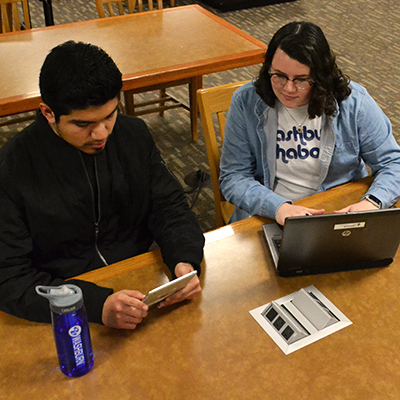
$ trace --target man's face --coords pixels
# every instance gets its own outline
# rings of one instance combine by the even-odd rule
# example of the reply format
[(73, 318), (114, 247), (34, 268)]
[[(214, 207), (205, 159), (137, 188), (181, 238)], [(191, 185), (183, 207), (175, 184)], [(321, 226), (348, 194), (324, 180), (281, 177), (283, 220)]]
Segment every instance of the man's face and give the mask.
[(40, 107), (43, 115), (45, 116), (54, 132), (60, 137), (79, 150), (87, 154), (93, 155), (102, 151), (105, 147), (108, 138), (112, 132), (116, 121), (118, 102), (118, 98), (114, 98), (102, 106), (92, 106), (86, 109), (80, 110), (73, 110), (70, 114), (60, 116), (60, 120), (56, 123), (54, 114), (50, 108), (45, 104), (41, 103)]

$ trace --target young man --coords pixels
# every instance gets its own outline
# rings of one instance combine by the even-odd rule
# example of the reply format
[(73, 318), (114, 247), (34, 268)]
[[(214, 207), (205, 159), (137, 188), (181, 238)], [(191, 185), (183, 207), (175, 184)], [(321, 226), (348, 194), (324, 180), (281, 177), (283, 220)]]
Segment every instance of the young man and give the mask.
[[(174, 277), (182, 276), (195, 269), (199, 271), (203, 253), (204, 238), (194, 215), (189, 209), (181, 187), (165, 166), (146, 126), (142, 120), (118, 114), (119, 93), (122, 86), (121, 74), (114, 62), (104, 51), (93, 45), (69, 41), (56, 47), (48, 55), (42, 67), (39, 80), (42, 102), (35, 122), (18, 135), (0, 151), (0, 310), (34, 321), (50, 322), (50, 315), (47, 300), (36, 294), (36, 285), (61, 285), (67, 279), (97, 268), (146, 252), (154, 241), (160, 246), (164, 260)], [(82, 288), (89, 320), (117, 328), (134, 329), (147, 315), (148, 307), (142, 302), (144, 295), (135, 289), (118, 292), (80, 280), (68, 280)], [(165, 300), (161, 307), (192, 297), (201, 290), (199, 279), (195, 276), (184, 289)]]

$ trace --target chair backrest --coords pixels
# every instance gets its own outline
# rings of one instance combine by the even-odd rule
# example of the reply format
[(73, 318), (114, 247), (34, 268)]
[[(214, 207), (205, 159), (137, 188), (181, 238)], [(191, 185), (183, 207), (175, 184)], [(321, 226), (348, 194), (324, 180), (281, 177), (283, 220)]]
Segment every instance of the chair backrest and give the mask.
[[(23, 19), (25, 29), (31, 29), (28, 3), (27, 0), (0, 0), (0, 18), (1, 22), (0, 27), (0, 33), (12, 32), (21, 30), (21, 21), (19, 13), (19, 9), (20, 8)], [(21, 3), (19, 7), (18, 8), (18, 3)]]
[[(198, 90), (197, 95), (206, 146), (211, 176), (213, 185), (214, 199), (216, 212), (217, 226), (222, 226), (228, 223), (230, 217), (234, 207), (226, 202), (220, 190), (218, 181), (220, 172), (220, 154), (219, 147), (223, 144), (225, 123), (226, 119), (226, 113), (229, 109), (232, 95), (235, 91), (247, 81)], [(219, 128), (220, 140), (218, 140), (214, 124), (213, 115), (216, 115)]]
[[(103, 18), (107, 17), (105, 11), (105, 7), (108, 12), (108, 16), (123, 15), (125, 14), (124, 9), (124, 2), (127, 6), (128, 13), (135, 13), (136, 3), (138, 7), (138, 12), (144, 12), (143, 0), (96, 0), (96, 6), (99, 18)], [(148, 0), (148, 10), (150, 11), (154, 9), (153, 0)], [(162, 0), (157, 0), (157, 9), (163, 9), (163, 4)]]

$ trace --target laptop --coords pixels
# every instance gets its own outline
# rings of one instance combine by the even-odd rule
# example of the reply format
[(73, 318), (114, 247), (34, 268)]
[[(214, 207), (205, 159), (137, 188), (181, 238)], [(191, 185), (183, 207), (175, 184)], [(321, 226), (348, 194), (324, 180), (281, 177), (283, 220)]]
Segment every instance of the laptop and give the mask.
[(382, 210), (336, 214), (328, 214), (286, 218), (284, 229), (276, 223), (262, 225), (278, 274), (285, 277), (379, 267), (387, 266), (392, 262), (400, 242), (400, 207)]

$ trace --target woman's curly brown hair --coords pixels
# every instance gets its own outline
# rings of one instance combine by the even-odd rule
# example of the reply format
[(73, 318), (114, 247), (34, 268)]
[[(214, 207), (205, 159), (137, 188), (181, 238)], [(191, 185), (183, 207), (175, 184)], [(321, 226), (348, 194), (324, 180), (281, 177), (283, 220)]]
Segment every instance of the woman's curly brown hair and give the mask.
[(265, 56), (265, 60), (255, 84), (256, 91), (266, 104), (271, 107), (275, 106), (276, 97), (272, 88), (269, 74), (273, 58), (277, 49), (281, 49), (291, 58), (309, 67), (311, 76), (314, 82), (309, 103), (308, 111), (310, 118), (314, 118), (323, 114), (330, 116), (334, 114), (337, 106), (350, 95), (351, 91), (349, 84), (349, 78), (341, 72), (336, 63), (336, 59), (321, 29), (314, 24), (307, 22), (291, 22), (278, 30), (273, 37), (270, 42)]

